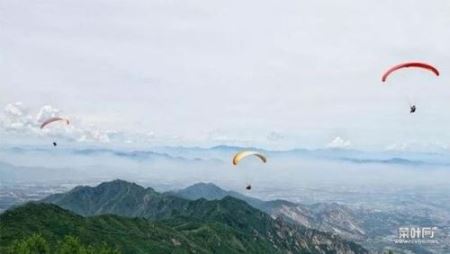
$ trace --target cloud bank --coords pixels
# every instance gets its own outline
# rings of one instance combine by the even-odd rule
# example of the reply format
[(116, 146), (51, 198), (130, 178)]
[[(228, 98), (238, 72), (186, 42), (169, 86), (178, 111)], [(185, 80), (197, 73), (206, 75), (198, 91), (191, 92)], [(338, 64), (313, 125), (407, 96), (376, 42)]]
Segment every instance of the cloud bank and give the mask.
[[(112, 130), (107, 130), (92, 126), (87, 126), (77, 120), (79, 119), (65, 115), (61, 110), (50, 105), (45, 105), (39, 108), (35, 114), (31, 109), (27, 107), (21, 102), (7, 104), (4, 108), (3, 113), (0, 117), (0, 131), (5, 133), (16, 134), (25, 137), (38, 138), (49, 137), (77, 142), (92, 142), (109, 143), (111, 140), (111, 136), (117, 135), (117, 132)], [(43, 129), (39, 129), (42, 122), (51, 117), (63, 117), (71, 119), (71, 124), (69, 125), (52, 124)]]

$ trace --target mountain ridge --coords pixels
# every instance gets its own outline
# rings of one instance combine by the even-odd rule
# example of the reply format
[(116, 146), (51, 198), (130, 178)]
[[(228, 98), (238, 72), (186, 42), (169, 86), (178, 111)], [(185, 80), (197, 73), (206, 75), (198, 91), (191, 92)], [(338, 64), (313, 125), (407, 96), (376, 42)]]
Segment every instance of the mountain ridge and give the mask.
[(254, 237), (263, 241), (268, 240), (273, 245), (280, 249), (285, 249), (297, 253), (304, 251), (308, 253), (325, 253), (334, 249), (347, 250), (344, 253), (366, 253), (362, 247), (354, 243), (342, 239), (332, 234), (327, 233), (288, 223), (281, 218), (275, 219), (264, 212), (249, 205), (244, 201), (228, 196), (220, 200), (208, 200), (204, 198), (191, 201), (165, 193), (157, 193), (152, 188), (147, 188), (120, 180), (103, 183), (95, 187), (78, 187), (67, 193), (49, 196), (41, 202), (52, 203), (84, 216), (95, 216), (112, 214), (127, 217), (135, 217), (148, 219), (161, 222), (176, 228), (188, 228), (192, 225), (198, 225), (202, 223), (207, 223), (233, 229), (244, 237)]
[(356, 217), (348, 207), (336, 204), (324, 204), (320, 203), (307, 206), (284, 200), (277, 200), (265, 201), (251, 197), (232, 191), (226, 191), (211, 183), (198, 183), (188, 187), (177, 191), (169, 192), (169, 194), (188, 199), (193, 200), (201, 198), (205, 198), (209, 200), (218, 200), (230, 196), (244, 201), (255, 208), (265, 212), (274, 218), (281, 217), (287, 221), (307, 227), (326, 232), (338, 234), (346, 238), (356, 240), (361, 240), (365, 238), (365, 232), (361, 225), (362, 224)]

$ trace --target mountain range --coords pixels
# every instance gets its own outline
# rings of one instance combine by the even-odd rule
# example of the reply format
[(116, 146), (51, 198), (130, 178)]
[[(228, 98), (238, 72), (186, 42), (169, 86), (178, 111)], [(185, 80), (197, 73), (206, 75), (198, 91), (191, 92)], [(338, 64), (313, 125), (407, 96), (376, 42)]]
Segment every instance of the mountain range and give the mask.
[[(237, 192), (224, 190), (211, 183), (198, 183), (183, 189), (170, 192), (170, 194), (192, 200), (197, 200), (203, 198), (210, 200), (219, 200), (229, 196), (242, 200), (254, 207), (269, 214), (273, 218), (280, 218), (289, 223), (306, 227), (340, 236), (341, 238), (351, 240), (374, 252), (379, 253), (395, 249), (399, 253), (444, 253), (449, 252), (449, 236), (445, 231), (449, 228), (450, 214), (444, 205), (440, 205), (434, 200), (425, 201), (419, 195), (406, 202), (395, 202), (395, 208), (377, 209), (350, 207), (335, 202), (327, 203), (302, 204), (281, 200), (275, 200), (265, 201), (244, 195)], [(434, 225), (441, 229), (439, 244), (429, 246), (419, 245), (410, 245), (400, 246), (393, 244), (392, 239), (396, 237), (398, 228), (405, 225)], [(400, 201), (402, 198), (397, 197)]]
[(227, 162), (236, 152), (244, 150), (254, 150), (259, 151), (273, 158), (291, 158), (316, 159), (330, 161), (338, 161), (359, 164), (370, 164), (416, 166), (441, 166), (445, 167), (450, 165), (450, 161), (446, 150), (431, 152), (391, 151), (392, 150), (378, 151), (369, 151), (331, 148), (327, 149), (302, 149), (280, 150), (270, 150), (253, 147), (245, 147), (220, 145), (208, 148), (194, 147), (162, 146), (164, 147), (154, 147), (148, 150), (144, 149), (106, 148), (98, 147), (86, 148), (82, 149), (69, 147), (63, 150), (55, 151), (54, 149), (46, 147), (10, 147), (2, 148), (0, 152), (10, 155), (19, 154), (38, 154), (41, 156), (48, 154), (55, 156), (109, 156), (137, 161), (154, 161), (161, 160), (179, 162), (199, 161), (222, 162)]
[(282, 218), (274, 218), (264, 212), (249, 205), (245, 202), (234, 197), (226, 196), (219, 200), (208, 200), (204, 199), (190, 200), (168, 193), (159, 193), (150, 188), (145, 188), (133, 183), (117, 180), (103, 183), (95, 187), (81, 186), (66, 193), (52, 195), (38, 203), (31, 203), (7, 211), (0, 215), (2, 232), (1, 236), (2, 242), (9, 244), (13, 239), (35, 232), (41, 232), (53, 243), (58, 241), (64, 234), (71, 234), (90, 244), (103, 242), (116, 247), (124, 253), (164, 253), (170, 248), (172, 253), (368, 253), (363, 247), (334, 235), (287, 222)]
[[(51, 195), (40, 202), (55, 205), (74, 215), (81, 216), (81, 218), (93, 220), (113, 215), (121, 219), (140, 218), (149, 223), (157, 224), (174, 230), (186, 237), (187, 231), (178, 232), (185, 227), (203, 228), (206, 224), (220, 227), (211, 229), (218, 238), (225, 237), (216, 231), (223, 232), (239, 239), (239, 245), (256, 250), (264, 247), (254, 246), (250, 240), (255, 234), (280, 249), (291, 251), (295, 253), (301, 250), (307, 253), (325, 253), (335, 248), (348, 251), (342, 253), (365, 253), (366, 249), (377, 252), (395, 249), (400, 253), (409, 253), (404, 249), (419, 253), (429, 253), (433, 249), (440, 251), (446, 251), (445, 243), (434, 246), (403, 246), (399, 249), (392, 242), (391, 237), (395, 237), (395, 230), (402, 225), (436, 225), (443, 230), (448, 224), (448, 217), (443, 213), (427, 213), (429, 204), (420, 209), (412, 210), (407, 207), (417, 207), (413, 204), (400, 206), (397, 210), (354, 209), (342, 204), (330, 203), (301, 204), (282, 200), (265, 201), (233, 191), (227, 191), (211, 183), (198, 183), (183, 189), (160, 193), (151, 188), (145, 188), (136, 184), (120, 180), (110, 181), (94, 187), (79, 186), (68, 192)], [(204, 239), (189, 239), (200, 247)], [(208, 251), (214, 250), (210, 245), (201, 247)], [(321, 241), (327, 242), (327, 245), (315, 246)], [(445, 235), (440, 234), (440, 241), (446, 241)], [(226, 253), (239, 252), (239, 247)], [(134, 251), (128, 252), (125, 248), (121, 250), (127, 253), (137, 253)], [(52, 221), (45, 221), (44, 225), (50, 225)], [(77, 231), (70, 234), (79, 235)], [(292, 245), (301, 247), (295, 249)], [(232, 228), (232, 232), (225, 231)], [(318, 252), (311, 251), (318, 248)], [(115, 242), (110, 241), (114, 246)]]
[(265, 201), (251, 197), (232, 191), (226, 191), (211, 183), (198, 183), (184, 189), (168, 193), (176, 196), (191, 200), (195, 200), (203, 198), (210, 200), (219, 200), (229, 196), (239, 199), (260, 210), (265, 212), (275, 218), (281, 217), (287, 221), (307, 227), (316, 229), (322, 231), (338, 234), (347, 239), (362, 240), (366, 237), (365, 232), (361, 225), (362, 223), (357, 217), (352, 210), (345, 206), (335, 203), (321, 203), (310, 205), (299, 204), (283, 200), (277, 200)]

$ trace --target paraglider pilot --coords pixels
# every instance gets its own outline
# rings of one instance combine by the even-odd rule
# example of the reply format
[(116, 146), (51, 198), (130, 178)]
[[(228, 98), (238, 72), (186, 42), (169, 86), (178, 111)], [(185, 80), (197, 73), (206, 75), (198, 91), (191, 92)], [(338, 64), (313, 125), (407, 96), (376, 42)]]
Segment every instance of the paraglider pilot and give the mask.
[(251, 190), (252, 186), (251, 188), (251, 185), (247, 185), (246, 188), (246, 190)]
[(415, 113), (416, 109), (416, 107), (417, 106), (413, 105), (411, 106), (410, 107), (410, 113)]
[(57, 145), (57, 143), (55, 142), (53, 142), (53, 146), (56, 147)]

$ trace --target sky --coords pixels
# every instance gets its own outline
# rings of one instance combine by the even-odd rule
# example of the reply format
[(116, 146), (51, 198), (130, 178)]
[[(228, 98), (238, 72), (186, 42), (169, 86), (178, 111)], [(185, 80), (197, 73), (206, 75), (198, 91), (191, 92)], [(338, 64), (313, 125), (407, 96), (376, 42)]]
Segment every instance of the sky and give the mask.
[[(128, 1), (106, 0), (69, 1), (65, 0), (26, 0), (18, 1), (0, 0), (0, 108), (4, 109), (0, 116), (0, 138), (6, 143), (25, 143), (51, 135), (77, 142), (95, 142), (106, 144), (113, 142), (167, 145), (208, 146), (222, 144), (259, 146), (280, 149), (299, 147), (312, 148), (401, 149), (433, 150), (446, 149), (450, 142), (450, 99), (450, 33), (450, 2), (445, 0), (425, 1), (358, 1), (354, 0), (332, 1), (217, 0), (132, 0)], [(433, 63), (441, 72), (439, 79), (424, 71), (410, 70), (395, 73), (385, 85), (380, 81), (383, 71), (394, 64), (412, 60)], [(73, 121), (70, 129), (58, 126), (44, 132), (37, 128), (42, 118), (54, 115), (67, 116)], [(409, 115), (409, 103), (417, 103), (417, 114)]]

